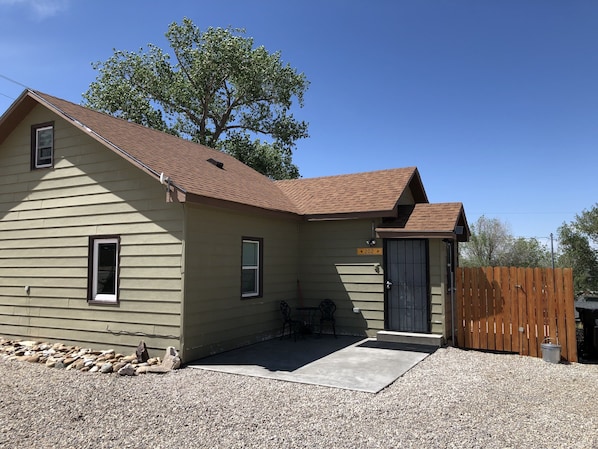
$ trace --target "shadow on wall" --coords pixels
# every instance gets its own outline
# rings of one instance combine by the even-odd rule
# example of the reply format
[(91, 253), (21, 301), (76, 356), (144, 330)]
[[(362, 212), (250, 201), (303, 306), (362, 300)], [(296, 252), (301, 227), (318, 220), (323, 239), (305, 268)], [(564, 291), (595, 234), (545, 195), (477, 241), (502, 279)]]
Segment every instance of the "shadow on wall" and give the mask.
[[(296, 316), (303, 321), (313, 322), (315, 332), (319, 332), (321, 313), (319, 309), (320, 303), (326, 299), (332, 300), (336, 306), (334, 316), (337, 335), (368, 336), (368, 330), (378, 327), (384, 329), (384, 299), (382, 271), (378, 262), (365, 262), (363, 263), (339, 263), (332, 265), (332, 270), (322, 266), (322, 271), (306, 278), (305, 287), (299, 289), (296, 307), (302, 308), (306, 310), (296, 310)], [(332, 334), (333, 330), (330, 323), (323, 322), (323, 332)], [(364, 315), (369, 316), (367, 321)]]
[[(56, 118), (40, 107), (24, 120), (0, 146), (0, 165), (10, 170), (15, 181), (7, 185), (0, 207), (0, 221), (10, 222), (11, 232), (0, 235), (0, 252), (12, 268), (4, 270), (0, 297), (22, 306), (3, 321), (5, 333), (22, 337), (68, 341), (83, 345), (136, 345), (140, 336), (147, 338), (149, 347), (177, 346), (179, 314), (175, 307), (158, 311), (155, 319), (147, 319), (148, 314), (128, 314), (116, 324), (113, 319), (115, 305), (101, 308), (87, 303), (89, 236), (117, 235), (121, 237), (121, 299), (130, 299), (125, 294), (138, 295), (139, 287), (161, 293), (161, 286), (167, 284), (166, 295), (180, 288), (180, 271), (170, 267), (181, 258), (182, 220), (172, 219), (183, 215), (180, 206), (166, 202), (165, 186), (64, 121)], [(53, 167), (30, 169), (30, 125), (51, 119), (55, 120), (54, 149)], [(141, 262), (159, 251), (159, 266)], [(154, 279), (159, 267), (164, 274), (168, 268), (173, 273), (160, 280)], [(152, 241), (173, 243), (167, 245), (151, 245)], [(4, 238), (12, 240), (12, 248), (2, 242)], [(136, 307), (151, 311), (146, 302)], [(69, 314), (77, 319), (64, 318), (65, 308)]]

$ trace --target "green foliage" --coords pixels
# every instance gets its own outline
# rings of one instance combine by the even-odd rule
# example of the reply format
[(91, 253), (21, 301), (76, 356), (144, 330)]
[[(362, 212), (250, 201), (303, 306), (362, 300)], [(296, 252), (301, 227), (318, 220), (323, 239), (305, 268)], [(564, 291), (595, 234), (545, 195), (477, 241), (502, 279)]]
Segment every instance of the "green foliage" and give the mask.
[(466, 266), (499, 266), (501, 256), (506, 250), (508, 240), (510, 236), (507, 226), (498, 219), (491, 219), (481, 216), (471, 227), (471, 234), (469, 242), (460, 245), (460, 251), (461, 265)]
[(570, 267), (573, 269), (574, 282), (574, 288), (578, 291), (594, 291), (598, 290), (598, 251), (592, 245), (592, 241), (598, 245), (598, 203), (592, 209), (583, 211), (580, 215), (576, 215), (576, 219), (569, 224), (564, 224), (558, 229), (560, 254), (558, 262), (559, 266)]
[(525, 238), (519, 237), (510, 239), (510, 244), (508, 250), (504, 255), (502, 265), (504, 266), (527, 267), (549, 267), (553, 264), (551, 254), (547, 247), (541, 243), (535, 238)]
[(551, 266), (551, 255), (547, 248), (534, 238), (514, 238), (511, 234), (507, 225), (496, 218), (491, 219), (481, 216), (471, 227), (471, 234), (470, 241), (460, 245), (460, 265), (474, 267), (483, 266), (504, 266), (527, 267), (546, 267)]
[(166, 35), (172, 51), (172, 56), (151, 43), (145, 52), (116, 51), (107, 61), (93, 64), (99, 75), (83, 96), (86, 106), (230, 153), (262, 173), (274, 179), (298, 178), (300, 172), (292, 162), (292, 152), (297, 140), (308, 136), (306, 122), (296, 120), (290, 111), (295, 99), (302, 108), (304, 95), (309, 84), (304, 75), (282, 62), (280, 52), (270, 53), (263, 47), (253, 48), (253, 39), (242, 36), (245, 30), (226, 28), (209, 28), (202, 33), (189, 19), (184, 19), (181, 24), (171, 23)]
[(581, 233), (585, 235), (596, 244), (598, 244), (598, 203), (596, 203), (591, 209), (582, 211), (581, 215), (576, 215), (576, 219), (575, 226)]

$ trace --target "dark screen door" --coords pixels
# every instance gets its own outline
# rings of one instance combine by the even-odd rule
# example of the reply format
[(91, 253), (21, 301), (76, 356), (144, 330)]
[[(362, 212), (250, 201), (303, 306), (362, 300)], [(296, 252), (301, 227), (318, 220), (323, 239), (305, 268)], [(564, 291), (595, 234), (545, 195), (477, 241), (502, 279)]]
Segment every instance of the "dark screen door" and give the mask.
[(429, 309), (427, 240), (399, 240), (386, 240), (386, 284), (387, 326), (389, 330), (408, 332), (418, 332), (425, 333), (429, 332)]

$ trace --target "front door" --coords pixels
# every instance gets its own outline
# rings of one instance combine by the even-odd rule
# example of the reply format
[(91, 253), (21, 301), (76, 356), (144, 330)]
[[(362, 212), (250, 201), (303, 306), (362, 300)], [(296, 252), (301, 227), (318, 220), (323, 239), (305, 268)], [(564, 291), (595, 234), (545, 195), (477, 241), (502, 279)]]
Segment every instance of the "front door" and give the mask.
[(413, 239), (385, 239), (386, 287), (386, 325), (388, 330), (411, 332), (428, 333), (430, 328), (430, 306), (428, 282), (428, 250), (427, 240)]

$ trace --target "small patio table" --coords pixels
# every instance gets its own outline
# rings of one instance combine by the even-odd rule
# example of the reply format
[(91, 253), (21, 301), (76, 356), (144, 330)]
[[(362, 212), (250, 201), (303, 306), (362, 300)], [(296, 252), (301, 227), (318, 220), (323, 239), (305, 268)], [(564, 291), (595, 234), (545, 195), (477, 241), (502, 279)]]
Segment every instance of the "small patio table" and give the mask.
[(313, 333), (314, 321), (316, 312), (320, 309), (318, 307), (310, 306), (299, 306), (295, 308), (301, 315), (301, 319), (303, 326), (301, 331), (307, 331), (304, 333)]

